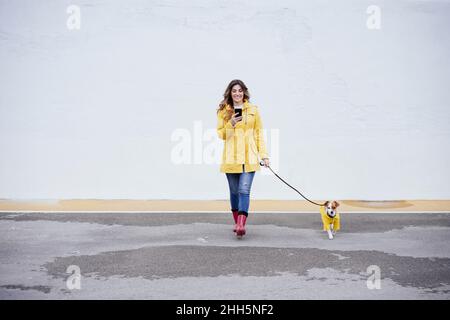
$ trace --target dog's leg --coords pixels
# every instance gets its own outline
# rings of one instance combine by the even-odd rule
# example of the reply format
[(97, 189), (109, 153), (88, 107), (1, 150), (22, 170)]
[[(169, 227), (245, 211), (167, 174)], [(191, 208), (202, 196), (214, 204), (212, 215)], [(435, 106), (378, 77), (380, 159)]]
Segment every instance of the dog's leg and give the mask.
[(329, 240), (332, 240), (333, 239), (333, 235), (331, 229), (332, 231), (331, 226), (331, 224), (329, 229), (327, 229), (327, 231)]
[(334, 224), (329, 225), (331, 226), (331, 231), (333, 236), (337, 235), (336, 234), (336, 230), (334, 228)]

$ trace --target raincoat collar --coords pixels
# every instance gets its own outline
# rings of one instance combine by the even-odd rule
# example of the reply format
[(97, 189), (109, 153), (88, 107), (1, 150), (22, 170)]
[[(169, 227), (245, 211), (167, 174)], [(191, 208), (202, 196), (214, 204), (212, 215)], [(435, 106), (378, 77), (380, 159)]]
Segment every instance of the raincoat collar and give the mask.
[[(243, 110), (247, 109), (250, 105), (250, 102), (249, 104), (248, 100), (245, 99), (243, 105)], [(232, 110), (233, 108), (233, 107), (227, 104), (226, 109), (228, 110)]]

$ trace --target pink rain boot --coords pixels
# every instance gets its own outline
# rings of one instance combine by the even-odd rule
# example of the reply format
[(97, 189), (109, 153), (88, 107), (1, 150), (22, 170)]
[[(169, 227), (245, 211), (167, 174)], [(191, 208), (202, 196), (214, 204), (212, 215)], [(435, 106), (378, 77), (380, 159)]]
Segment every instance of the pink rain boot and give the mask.
[(247, 217), (243, 214), (239, 214), (237, 220), (236, 236), (241, 237), (246, 234), (245, 227)]
[(238, 210), (232, 210), (234, 220), (235, 224), (234, 229), (233, 227), (233, 232), (236, 232), (237, 227), (238, 215)]

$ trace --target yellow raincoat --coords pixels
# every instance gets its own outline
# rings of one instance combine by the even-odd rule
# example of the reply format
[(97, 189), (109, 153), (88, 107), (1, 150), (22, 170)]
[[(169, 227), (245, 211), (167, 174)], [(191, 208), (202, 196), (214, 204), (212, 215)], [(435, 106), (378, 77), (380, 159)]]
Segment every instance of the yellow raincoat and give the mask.
[(322, 206), (321, 205), (320, 209), (323, 225), (323, 230), (325, 231), (329, 230), (330, 226), (330, 224), (333, 224), (333, 228), (336, 232), (337, 231), (340, 229), (340, 216), (337, 212), (334, 218), (329, 217), (326, 213), (325, 208)]
[(234, 109), (229, 105), (225, 105), (227, 106), (217, 113), (217, 129), (218, 137), (224, 141), (224, 146), (220, 171), (226, 173), (237, 173), (259, 171), (260, 169), (259, 160), (268, 157), (263, 135), (263, 131), (261, 119), (257, 106), (253, 105), (245, 99), (242, 112), (242, 120), (236, 123), (234, 129), (230, 120), (226, 121), (225, 119), (227, 112)]

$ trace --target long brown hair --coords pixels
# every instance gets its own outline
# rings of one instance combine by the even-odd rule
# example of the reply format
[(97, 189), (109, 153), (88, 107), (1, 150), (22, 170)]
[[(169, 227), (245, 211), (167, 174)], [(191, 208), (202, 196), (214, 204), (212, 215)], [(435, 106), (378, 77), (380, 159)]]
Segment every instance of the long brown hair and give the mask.
[(227, 105), (231, 106), (233, 108), (227, 114), (225, 119), (228, 120), (231, 118), (234, 108), (231, 93), (232, 88), (236, 85), (240, 85), (244, 92), (244, 97), (243, 99), (245, 103), (245, 101), (249, 101), (250, 97), (250, 95), (247, 87), (244, 83), (244, 82), (238, 79), (235, 79), (230, 82), (225, 91), (223, 95), (224, 99), (220, 102), (219, 107), (217, 110), (217, 113), (224, 109)]

